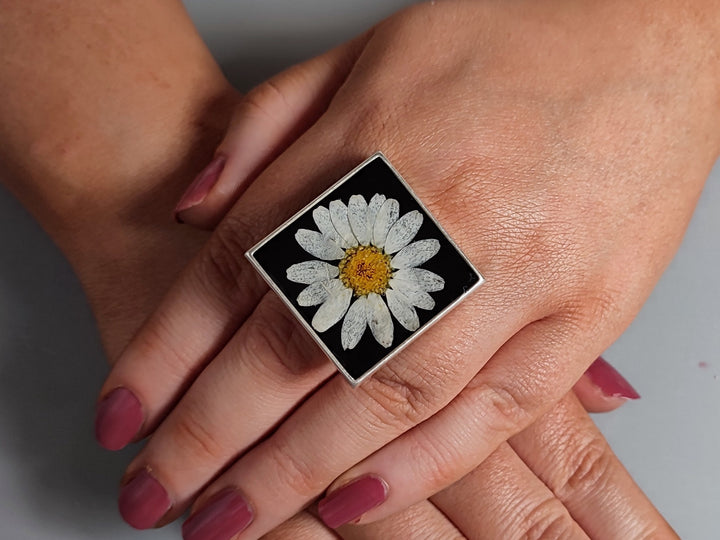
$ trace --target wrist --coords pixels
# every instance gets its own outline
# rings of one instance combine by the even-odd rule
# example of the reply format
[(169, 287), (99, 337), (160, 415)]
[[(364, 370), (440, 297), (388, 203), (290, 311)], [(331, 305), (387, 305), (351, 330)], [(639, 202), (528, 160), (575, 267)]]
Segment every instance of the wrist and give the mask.
[(117, 222), (143, 221), (143, 215), (163, 216), (171, 220), (174, 203), (194, 176), (211, 157), (226, 128), (235, 99), (235, 92), (222, 84), (201, 94), (190, 91), (185, 95), (168, 97), (169, 107), (155, 107), (152, 116), (136, 109), (121, 111), (113, 118), (98, 119), (109, 129), (79, 126), (95, 132), (93, 137), (82, 137), (70, 142), (68, 133), (59, 128), (38, 134), (26, 155), (8, 163), (21, 165), (3, 171), (3, 179), (11, 190), (62, 248), (84, 236), (88, 229)]
[[(176, 224), (173, 215), (174, 205), (192, 179), (211, 158), (224, 133), (237, 96), (233, 91), (221, 87), (220, 91), (189, 95), (185, 101), (173, 100), (176, 108), (156, 117), (137, 121), (136, 125), (151, 136), (128, 137), (104, 142), (112, 150), (95, 152), (86, 147), (69, 158), (50, 151), (37, 161), (38, 168), (23, 178), (23, 190), (32, 197), (20, 197), (62, 251), (73, 267), (84, 289), (98, 322), (102, 340), (109, 357), (113, 359), (156, 305), (180, 271), (206, 240), (208, 234)], [(63, 166), (53, 168), (59, 160)]]
[(207, 239), (207, 234), (176, 223), (172, 214), (175, 204), (194, 176), (207, 164), (224, 133), (237, 97), (222, 79), (202, 91), (192, 88), (167, 100), (167, 107), (155, 103), (154, 114), (122, 120), (138, 130), (137, 134), (123, 130), (104, 133), (101, 141), (84, 140), (69, 151), (61, 146), (48, 143), (49, 135), (43, 135), (21, 167), (12, 169), (10, 179), (3, 170), (2, 178), (54, 240), (73, 267), (85, 291), (98, 323), (103, 343), (111, 359), (115, 357), (159, 301), (179, 272)]
[(125, 215), (137, 207), (158, 206), (156, 187), (161, 184), (171, 198), (175, 196), (166, 179), (174, 178), (183, 183), (199, 162), (207, 158), (226, 127), (228, 104), (236, 97), (179, 1), (163, 0), (137, 5), (125, 2), (110, 3), (99, 13), (95, 1), (79, 0), (57, 10), (53, 2), (11, 3), (4, 10), (0, 36), (4, 62), (0, 63), (3, 98), (0, 103), (0, 178), (31, 212), (61, 246), (78, 231), (110, 214)]

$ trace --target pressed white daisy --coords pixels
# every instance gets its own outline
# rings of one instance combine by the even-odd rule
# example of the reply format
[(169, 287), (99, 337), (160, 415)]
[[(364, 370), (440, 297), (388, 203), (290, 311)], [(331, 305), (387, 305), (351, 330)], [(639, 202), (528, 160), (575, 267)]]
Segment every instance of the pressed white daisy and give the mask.
[[(433, 272), (418, 267), (434, 256), (441, 249), (438, 239), (425, 239), (412, 242), (423, 222), (423, 215), (415, 209), (399, 217), (399, 201), (376, 193), (368, 203), (362, 195), (351, 195), (347, 205), (340, 200), (330, 201), (328, 208), (321, 206), (314, 209), (312, 216), (319, 231), (300, 229), (294, 235), (300, 246), (317, 259), (294, 264), (287, 269), (287, 278), (294, 282), (308, 285), (296, 299), (300, 306), (320, 306), (312, 319), (312, 327), (318, 332), (325, 332), (342, 320), (341, 341), (343, 349), (352, 349), (358, 344), (368, 326), (376, 341), (385, 348), (390, 347), (393, 341), (393, 323), (391, 315), (407, 330), (416, 331), (420, 324), (416, 308), (431, 310), (436, 304), (429, 293), (444, 289), (444, 279)], [(339, 261), (336, 265), (325, 261)]]

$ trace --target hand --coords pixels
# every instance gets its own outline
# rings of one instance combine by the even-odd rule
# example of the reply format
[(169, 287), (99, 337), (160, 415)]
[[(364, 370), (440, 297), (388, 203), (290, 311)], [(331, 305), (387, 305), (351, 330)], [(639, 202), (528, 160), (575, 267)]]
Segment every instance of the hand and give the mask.
[[(143, 411), (135, 426), (140, 436), (154, 429), (192, 383), (191, 387), (129, 469), (128, 479), (150, 466), (176, 516), (216, 473), (240, 458), (201, 495), (201, 503), (227, 486), (240, 489), (257, 512), (247, 536), (258, 536), (298, 510), (346, 470), (339, 483), (373, 472), (390, 484), (389, 499), (363, 516), (364, 521), (376, 520), (428, 496), (457, 479), (558, 401), (592, 360), (631, 320), (675, 249), (717, 150), (714, 75), (697, 51), (712, 50), (712, 31), (690, 13), (663, 4), (650, 12), (617, 3), (554, 10), (553, 2), (508, 4), (447, 2), (420, 6), (389, 20), (359, 42), (330, 57), (351, 58), (342, 88), (317, 94), (333, 96), (326, 112), (254, 181), (115, 367), (103, 390), (104, 397), (120, 385), (134, 394)], [(331, 367), (242, 259), (242, 252), (376, 147), (384, 149), (425, 202), (488, 278), (487, 284), (355, 392), (333, 374)], [(328, 74), (319, 68), (305, 73), (323, 88)], [(302, 100), (282, 94), (290, 107)], [(669, 144), (668, 133), (685, 135)], [(422, 475), (423, 466), (438, 474)]]
[[(587, 533), (597, 537), (637, 536), (654, 534), (675, 535), (623, 468), (577, 400), (569, 396), (523, 433), (497, 450), (477, 469), (443, 492), (402, 512), (370, 525), (343, 527), (339, 532), (342, 538), (350, 540), (375, 540), (379, 538), (453, 538), (457, 537), (478, 538), (518, 537), (530, 534), (558, 536), (562, 530), (579, 537)], [(169, 285), (168, 276), (177, 275), (189, 256), (199, 249), (204, 236), (185, 229), (167, 227), (164, 205), (145, 209), (146, 225), (139, 235), (135, 225), (119, 226), (110, 219), (95, 224), (117, 240), (103, 253), (113, 261), (128, 260), (129, 264), (98, 265), (80, 275), (98, 318), (98, 325), (111, 359), (115, 357), (158, 302)], [(617, 386), (628, 383), (599, 358), (594, 367), (574, 389), (584, 407), (605, 412), (619, 407), (627, 399), (616, 396)], [(267, 539), (317, 540), (338, 537), (312, 513), (301, 512), (266, 535)], [(171, 182), (157, 182), (157, 192), (170, 191), (182, 180), (181, 176)], [(592, 483), (602, 489), (584, 488), (583, 475), (592, 475)], [(602, 465), (602, 470), (588, 471), (588, 460)], [(117, 313), (119, 304), (124, 306), (121, 317)], [(156, 268), (154, 272), (141, 271), (149, 267)], [(553, 433), (552, 440), (547, 440), (547, 433)], [(259, 121), (255, 127), (263, 129)]]
[[(508, 444), (504, 444), (474, 471), (441, 493), (380, 521), (367, 525), (341, 527), (336, 533), (348, 540), (372, 540), (380, 538), (501, 538), (559, 536), (586, 537), (586, 532), (596, 538), (655, 536), (677, 537), (631, 480), (582, 408), (606, 413), (639, 396), (624, 378), (599, 357), (573, 388), (580, 402), (570, 396)], [(240, 104), (228, 135), (218, 151), (224, 162), (236, 163), (248, 170), (258, 167), (284, 144), (283, 123), (247, 113), (249, 108)], [(224, 190), (212, 190), (213, 184), (205, 186), (205, 193), (198, 199), (198, 187), (208, 177), (202, 172), (189, 188), (181, 201), (194, 201), (183, 213), (182, 222), (200, 227), (220, 222), (222, 209), (230, 208), (251, 180), (247, 175), (229, 173), (223, 172)], [(263, 537), (268, 540), (279, 539), (313, 540), (338, 538), (317, 516), (317, 510), (301, 512)], [(186, 538), (227, 536), (251, 516), (247, 513), (239, 514), (233, 523), (207, 518), (219, 515), (214, 511), (210, 516), (203, 514), (185, 525), (183, 531)], [(249, 154), (241, 133), (251, 133), (266, 151)], [(591, 487), (576, 489), (589, 483), (580, 476), (592, 476)], [(346, 519), (336, 508), (333, 519)], [(233, 500), (231, 492), (225, 496), (226, 503)], [(283, 87), (282, 81), (276, 80), (271, 83)], [(208, 190), (215, 196), (208, 200)], [(558, 496), (547, 490), (548, 485)]]
[[(201, 243), (204, 236), (173, 228), (167, 220), (165, 205), (214, 136), (211, 124), (223, 122), (187, 121), (187, 112), (206, 108), (222, 85), (216, 67), (202, 53), (202, 44), (189, 33), (182, 37), (181, 28), (188, 28), (187, 20), (169, 3), (152, 5), (163, 14), (150, 20), (173, 20), (173, 34), (135, 23), (147, 15), (120, 5), (102, 21), (80, 1), (67, 8), (65, 24), (76, 27), (71, 34), (73, 45), (93, 41), (95, 34), (107, 36), (104, 26), (125, 28), (133, 37), (131, 43), (142, 43), (150, 30), (156, 45), (172, 43), (171, 47), (157, 46), (149, 56), (145, 49), (124, 46), (127, 54), (124, 64), (114, 63), (111, 70), (94, 68), (98, 56), (104, 60), (106, 53), (77, 55), (67, 54), (68, 48), (56, 43), (49, 51), (62, 51), (61, 57), (44, 53), (38, 58), (36, 48), (25, 48), (12, 32), (3, 33), (4, 50), (17, 61), (2, 66), (7, 91), (0, 114), (17, 128), (3, 135), (4, 165), (16, 171), (2, 170), (5, 181), (15, 172), (11, 186), (62, 247), (76, 269), (91, 302), (108, 353), (112, 361), (163, 294), (173, 276)], [(157, 78), (188, 80), (188, 74), (204, 72), (206, 94), (188, 91), (185, 85), (174, 85), (178, 93), (168, 100), (167, 91), (152, 93), (140, 84), (124, 90), (119, 100), (114, 92), (120, 85), (107, 85), (108, 80), (141, 77), (147, 65), (152, 65)], [(57, 24), (57, 14), (38, 9), (28, 16), (22, 4), (6, 10), (8, 28), (41, 27), (46, 23)], [(388, 520), (362, 532), (382, 537), (397, 536), (391, 532), (412, 530), (422, 524)], [(144, 129), (168, 136), (151, 139), (122, 136), (130, 131), (117, 129), (118, 125), (139, 125), (137, 115), (143, 118)], [(169, 50), (200, 62), (184, 62), (181, 69), (157, 69), (180, 64), (157, 61)], [(413, 512), (435, 522), (432, 531), (448, 531), (448, 524), (438, 514), (428, 515), (427, 502)], [(37, 86), (31, 72), (21, 71), (19, 77), (13, 66), (38, 65), (49, 65), (40, 70), (46, 77), (44, 86)], [(63, 77), (79, 68), (86, 74), (82, 90)], [(94, 135), (73, 140), (73, 152), (68, 153), (67, 132)], [(167, 158), (181, 153), (189, 157), (181, 167)], [(62, 41), (65, 34), (48, 34), (45, 42)], [(648, 502), (636, 497), (638, 513)], [(51, 117), (45, 115), (47, 103), (54, 103)], [(36, 151), (29, 154), (14, 150), (27, 146)], [(601, 397), (603, 392), (589, 385), (590, 391)], [(94, 20), (92, 26), (84, 23), (88, 16)], [(132, 155), (131, 162), (119, 158)], [(107, 103), (123, 105), (109, 108)], [(155, 131), (153, 125), (166, 127)]]
[[(336, 533), (345, 540), (372, 540), (392, 538), (469, 538), (473, 539), (522, 538), (591, 538), (595, 539), (638, 538), (678, 538), (640, 492), (575, 398), (569, 395), (549, 413), (544, 415), (526, 431), (503, 444), (474, 471), (455, 484), (431, 498), (383, 520), (366, 525), (341, 527)], [(316, 540), (337, 538), (313, 513), (305, 511), (299, 514), (264, 537), (268, 540)]]
[[(337, 533), (345, 540), (375, 540), (385, 538), (509, 538), (546, 535), (556, 537), (565, 533), (574, 537), (610, 538), (650, 536), (675, 537), (673, 532), (625, 471), (581, 406), (603, 411), (613, 410), (626, 401), (614, 395), (616, 388), (594, 384), (610, 379), (623, 384), (623, 379), (599, 359), (592, 375), (583, 376), (584, 383), (575, 387), (581, 402), (570, 396), (508, 444), (503, 445), (472, 473), (429, 500), (418, 503), (406, 510), (370, 525), (342, 527)], [(113, 237), (126, 239), (117, 246), (132, 245), (134, 261), (139, 268), (157, 264), (159, 244), (149, 240), (156, 237), (162, 239), (165, 266), (157, 272), (131, 272), (129, 268), (114, 264), (111, 271), (81, 276), (98, 315), (98, 325), (111, 355), (126, 344), (130, 331), (140, 325), (168, 287), (167, 275), (176, 275), (183, 266), (183, 257), (167, 257), (169, 253), (189, 255), (198, 250), (200, 235), (191, 235), (187, 229), (165, 230), (162, 209), (158, 208), (146, 216), (151, 224), (140, 239), (133, 227), (115, 229)], [(315, 514), (304, 510), (266, 535), (266, 540), (316, 540), (338, 538)], [(129, 308), (122, 317), (107, 317), (122, 298)], [(117, 252), (114, 258), (124, 258), (128, 253)]]

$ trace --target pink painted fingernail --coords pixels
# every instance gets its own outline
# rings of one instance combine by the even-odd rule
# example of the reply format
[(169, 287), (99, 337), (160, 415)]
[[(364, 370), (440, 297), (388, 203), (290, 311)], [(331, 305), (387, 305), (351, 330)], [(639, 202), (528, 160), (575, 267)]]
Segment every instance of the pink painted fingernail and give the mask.
[(153, 527), (167, 512), (171, 506), (171, 502), (168, 493), (158, 481), (151, 475), (147, 469), (143, 469), (129, 482), (122, 488), (119, 496), (118, 505), (121, 516), (128, 524), (137, 529), (147, 529)]
[(182, 524), (182, 535), (184, 540), (229, 540), (249, 526), (253, 519), (253, 512), (246, 499), (235, 490), (227, 489), (213, 496), (207, 504)]
[(591, 365), (586, 372), (592, 383), (599, 387), (603, 394), (610, 397), (620, 397), (628, 399), (639, 399), (640, 395), (624, 377), (611, 365), (599, 356)]
[(218, 155), (200, 172), (190, 185), (181, 198), (174, 211), (176, 219), (179, 219), (178, 214), (203, 202), (212, 188), (218, 180), (222, 172), (226, 162), (226, 157), (222, 155)]
[(95, 436), (100, 445), (109, 450), (119, 450), (133, 440), (143, 423), (143, 415), (141, 403), (131, 391), (123, 387), (119, 387), (110, 392), (97, 406), (95, 422)]
[(388, 493), (388, 487), (384, 480), (376, 476), (365, 476), (341, 487), (327, 496), (319, 502), (318, 511), (323, 522), (329, 527), (333, 529), (357, 519), (365, 513), (381, 504), (386, 500)]

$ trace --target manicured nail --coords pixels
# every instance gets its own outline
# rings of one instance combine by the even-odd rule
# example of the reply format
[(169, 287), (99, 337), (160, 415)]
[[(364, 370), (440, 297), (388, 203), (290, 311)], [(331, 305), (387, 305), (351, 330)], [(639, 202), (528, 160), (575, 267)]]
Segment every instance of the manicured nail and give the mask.
[(252, 521), (254, 516), (250, 506), (244, 497), (234, 490), (228, 489), (220, 492), (211, 498), (209, 502), (201, 509), (192, 515), (182, 525), (182, 535), (184, 540), (228, 540), (247, 528)]
[(143, 415), (141, 403), (130, 390), (120, 387), (110, 392), (97, 406), (95, 422), (95, 436), (100, 445), (109, 450), (119, 450), (133, 440), (143, 423)]
[(203, 202), (214, 185), (215, 185), (221, 174), (226, 162), (226, 157), (222, 155), (218, 155), (202, 170), (190, 185), (181, 198), (174, 211), (177, 220), (178, 214)]
[(171, 502), (168, 493), (158, 481), (144, 468), (129, 482), (121, 489), (118, 502), (119, 511), (122, 517), (128, 524), (137, 529), (147, 529), (153, 527), (167, 512), (171, 506)]
[(599, 356), (588, 369), (586, 373), (594, 384), (599, 387), (603, 394), (610, 397), (620, 397), (628, 399), (639, 399), (640, 395), (624, 377), (611, 365)]
[(365, 476), (341, 487), (327, 496), (319, 502), (318, 511), (323, 522), (329, 527), (333, 529), (357, 519), (368, 511), (384, 502), (388, 494), (388, 487), (384, 480), (376, 476)]

